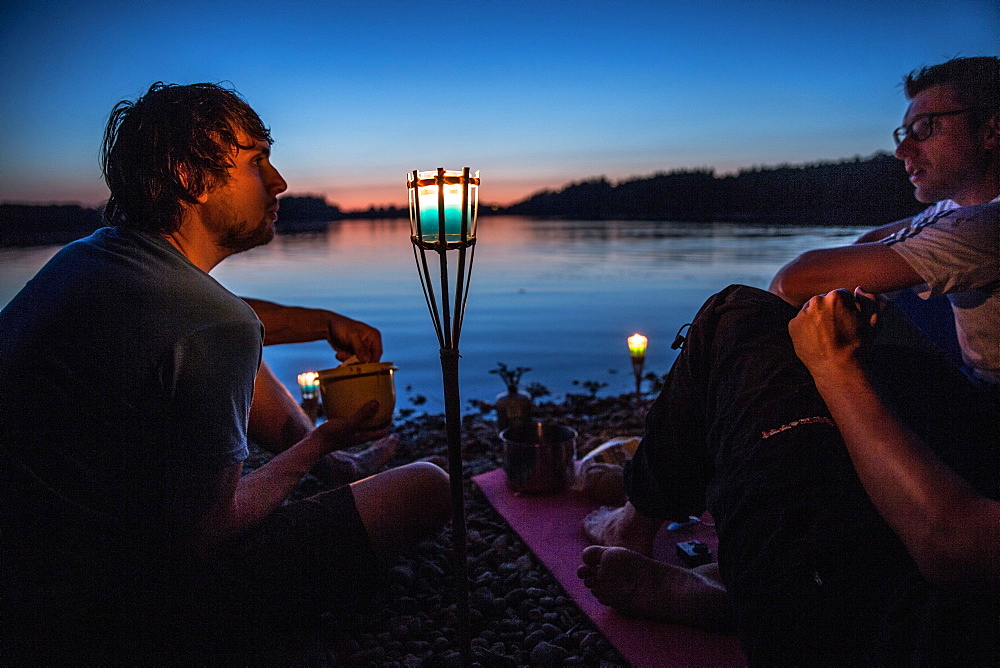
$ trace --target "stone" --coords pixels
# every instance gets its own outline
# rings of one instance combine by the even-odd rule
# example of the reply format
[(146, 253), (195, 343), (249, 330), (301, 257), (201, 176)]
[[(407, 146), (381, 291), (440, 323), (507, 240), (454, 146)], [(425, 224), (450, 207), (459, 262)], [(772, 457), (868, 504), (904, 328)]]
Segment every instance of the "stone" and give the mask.
[(564, 649), (555, 645), (542, 641), (531, 650), (530, 657), (532, 664), (543, 666), (560, 666), (570, 654)]

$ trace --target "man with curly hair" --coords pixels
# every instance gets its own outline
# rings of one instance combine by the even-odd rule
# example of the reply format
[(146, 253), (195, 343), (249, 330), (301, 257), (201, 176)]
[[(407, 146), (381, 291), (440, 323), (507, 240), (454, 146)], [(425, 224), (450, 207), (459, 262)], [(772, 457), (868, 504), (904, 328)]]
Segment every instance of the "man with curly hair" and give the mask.
[[(2, 495), (2, 656), (11, 662), (160, 663), (233, 661), (247, 644), (306, 631), (324, 612), (363, 602), (374, 590), (378, 561), (440, 529), (449, 517), (447, 474), (431, 464), (415, 463), (380, 473), (297, 502), (284, 502), (301, 478), (339, 449), (385, 436), (388, 430), (363, 427), (378, 407), (374, 401), (347, 419), (330, 419), (315, 429), (260, 360), (269, 326), (280, 341), (328, 338), (340, 353), (374, 361), (381, 355), (381, 337), (375, 328), (326, 311), (294, 310), (238, 298), (208, 275), (225, 257), (270, 242), (285, 181), (271, 162), (271, 135), (252, 108), (234, 91), (212, 84), (172, 85), (156, 83), (139, 100), (120, 102), (107, 124), (102, 164), (111, 195), (105, 213), (110, 226), (62, 248), (0, 313), (0, 491)], [(250, 438), (279, 453), (255, 471), (242, 475)]]

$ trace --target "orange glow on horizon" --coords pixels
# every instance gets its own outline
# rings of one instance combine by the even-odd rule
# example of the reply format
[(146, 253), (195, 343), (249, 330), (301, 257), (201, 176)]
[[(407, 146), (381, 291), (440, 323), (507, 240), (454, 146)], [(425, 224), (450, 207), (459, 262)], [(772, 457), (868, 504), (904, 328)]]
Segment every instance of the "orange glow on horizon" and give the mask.
[[(355, 185), (327, 186), (303, 183), (297, 186), (293, 179), (289, 179), (289, 189), (285, 195), (314, 196), (324, 197), (328, 204), (337, 206), (343, 211), (367, 210), (372, 207), (379, 208), (396, 207), (404, 210), (408, 209), (407, 190), (404, 171), (398, 183), (376, 182)], [(502, 178), (494, 180), (483, 170), (480, 192), (480, 208), (489, 207), (493, 205), (506, 206), (519, 202), (543, 190), (559, 190), (574, 180), (570, 177), (556, 177), (543, 180), (531, 178)]]

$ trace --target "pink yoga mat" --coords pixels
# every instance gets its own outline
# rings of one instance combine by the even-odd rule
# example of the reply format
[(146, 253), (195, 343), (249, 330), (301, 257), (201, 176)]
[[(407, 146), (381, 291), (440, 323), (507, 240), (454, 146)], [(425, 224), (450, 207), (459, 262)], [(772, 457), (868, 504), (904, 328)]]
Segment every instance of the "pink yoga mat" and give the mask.
[[(597, 506), (581, 493), (570, 491), (552, 495), (518, 496), (507, 488), (505, 474), (501, 468), (472, 478), (490, 502), (557, 579), (566, 591), (624, 657), (638, 668), (657, 666), (742, 666), (747, 664), (735, 636), (710, 633), (687, 627), (627, 618), (599, 603), (584, 586), (576, 574), (582, 550), (589, 544), (581, 530), (581, 520)], [(717, 545), (714, 530), (702, 524), (679, 532), (661, 531), (657, 538), (653, 556), (680, 565), (676, 553), (676, 543), (694, 539), (709, 545), (714, 555)]]

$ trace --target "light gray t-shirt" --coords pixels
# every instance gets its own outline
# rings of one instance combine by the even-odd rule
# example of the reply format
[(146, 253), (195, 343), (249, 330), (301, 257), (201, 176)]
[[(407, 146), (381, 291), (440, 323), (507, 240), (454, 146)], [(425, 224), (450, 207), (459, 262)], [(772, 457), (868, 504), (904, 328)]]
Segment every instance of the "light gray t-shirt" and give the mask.
[(961, 208), (950, 200), (939, 202), (915, 217), (909, 226), (882, 241), (902, 256), (926, 283), (913, 288), (924, 299), (939, 295), (947, 295), (954, 315), (957, 334), (964, 362), (976, 377), (992, 383), (1000, 383), (1000, 248), (1000, 197), (987, 204)]

